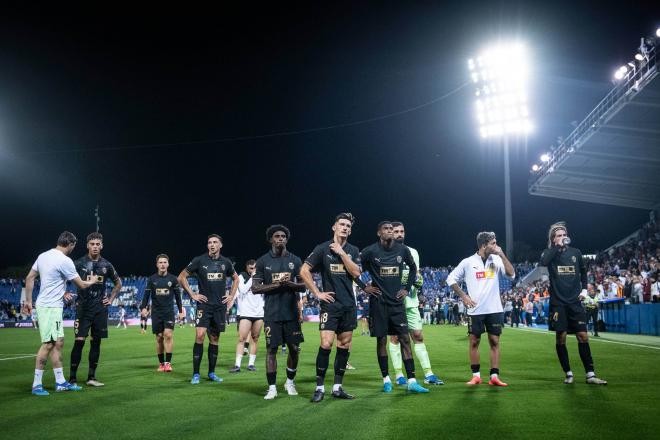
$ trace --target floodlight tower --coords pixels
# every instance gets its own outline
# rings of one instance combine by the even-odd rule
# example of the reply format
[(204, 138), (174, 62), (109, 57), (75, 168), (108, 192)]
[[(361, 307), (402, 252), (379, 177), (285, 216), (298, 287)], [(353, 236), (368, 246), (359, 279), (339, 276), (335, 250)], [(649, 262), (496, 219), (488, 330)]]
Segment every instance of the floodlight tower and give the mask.
[(513, 259), (513, 237), (509, 153), (509, 139), (528, 135), (532, 129), (532, 123), (529, 116), (528, 99), (529, 58), (525, 47), (518, 42), (495, 45), (486, 49), (476, 57), (468, 60), (468, 67), (475, 90), (475, 106), (480, 138), (487, 140), (499, 140), (504, 152), (505, 219), (506, 243), (505, 247), (509, 258)]

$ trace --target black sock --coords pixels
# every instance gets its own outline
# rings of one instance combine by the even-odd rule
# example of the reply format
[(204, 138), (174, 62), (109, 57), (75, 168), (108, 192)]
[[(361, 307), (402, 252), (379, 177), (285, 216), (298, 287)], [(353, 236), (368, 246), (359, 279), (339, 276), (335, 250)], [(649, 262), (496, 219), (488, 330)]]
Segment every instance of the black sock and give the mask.
[(329, 359), (331, 351), (330, 349), (325, 349), (319, 346), (319, 349), (316, 360), (316, 385), (319, 386), (323, 385), (325, 377), (329, 364)]
[(590, 349), (590, 346), (588, 342), (579, 342), (578, 345), (579, 354), (585, 369), (585, 373), (589, 373), (594, 371), (593, 361)]
[(479, 373), (480, 371), (480, 364), (471, 364), (470, 367), (473, 374), (475, 373)]
[(267, 372), (267, 381), (269, 386), (271, 385), (275, 385), (276, 383), (276, 377), (277, 373), (275, 372)]
[(165, 362), (165, 357), (164, 353), (158, 353), (158, 355), (159, 363), (162, 364)]
[(350, 354), (349, 350), (345, 348), (341, 348), (337, 347), (336, 352), (335, 358), (334, 369), (335, 374), (334, 381), (335, 384), (342, 384), (344, 375), (348, 361), (349, 355)]
[(378, 356), (378, 361), (382, 376), (383, 377), (385, 377), (389, 375), (389, 369), (388, 371), (389, 363), (388, 356)]
[(292, 369), (288, 367), (286, 369), (286, 374), (288, 379), (290, 380), (294, 380), (297, 372), (297, 369)]
[(209, 344), (207, 352), (208, 356), (208, 370), (209, 374), (214, 373), (218, 355), (218, 345)]
[(88, 380), (96, 378), (95, 374), (98, 364), (100, 356), (100, 351), (101, 339), (92, 339), (90, 342), (89, 361)]
[(568, 352), (567, 348), (565, 344), (556, 344), (556, 349), (559, 360), (562, 368), (565, 373), (571, 371)]
[(404, 369), (405, 367), (407, 378), (410, 379), (414, 379), (415, 377), (415, 366), (414, 361), (411, 357), (410, 359), (403, 359)]
[(499, 375), (499, 368), (491, 368), (490, 371), (490, 375), (497, 374), (495, 375)]
[(170, 352), (166, 353), (165, 354), (165, 362), (170, 363), (171, 363), (172, 355), (172, 353)]
[(75, 382), (77, 374), (77, 370), (81, 360), (82, 355), (82, 351), (86, 340), (75, 340), (73, 348), (71, 353), (70, 376), (69, 382)]
[(203, 344), (201, 344), (195, 343), (193, 349), (193, 373), (195, 374), (199, 374), (200, 367), (201, 361), (203, 357)]

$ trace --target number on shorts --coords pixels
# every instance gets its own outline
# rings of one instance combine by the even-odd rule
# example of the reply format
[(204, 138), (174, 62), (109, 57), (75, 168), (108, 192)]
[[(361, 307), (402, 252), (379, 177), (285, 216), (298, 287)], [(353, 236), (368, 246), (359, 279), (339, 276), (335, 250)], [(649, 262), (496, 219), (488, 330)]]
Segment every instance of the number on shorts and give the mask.
[(269, 325), (268, 327), (264, 327), (264, 332), (266, 337), (269, 338), (270, 338), (271, 327), (270, 329)]
[(325, 324), (328, 320), (328, 313), (326, 312), (321, 315), (321, 323)]
[(202, 318), (203, 314), (203, 310), (198, 310), (197, 312), (197, 316), (198, 320), (200, 318)]

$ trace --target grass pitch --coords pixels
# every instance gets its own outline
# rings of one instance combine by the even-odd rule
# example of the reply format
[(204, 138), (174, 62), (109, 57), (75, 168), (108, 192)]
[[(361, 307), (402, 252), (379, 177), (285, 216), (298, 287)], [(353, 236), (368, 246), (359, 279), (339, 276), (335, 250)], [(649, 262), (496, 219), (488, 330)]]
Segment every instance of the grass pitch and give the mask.
[[(610, 334), (600, 339), (592, 338), (592, 350), (597, 372), (610, 383), (603, 387), (586, 385), (574, 337), (568, 344), (576, 383), (569, 386), (562, 384), (563, 374), (556, 358), (553, 335), (542, 331), (506, 328), (502, 338), (501, 378), (511, 386), (502, 389), (484, 385), (469, 387), (463, 383), (470, 378), (465, 327), (425, 326), (425, 338), (435, 374), (447, 382), (445, 386), (433, 386), (428, 395), (409, 395), (400, 387), (390, 394), (381, 393), (382, 384), (375, 354), (375, 339), (355, 334), (350, 362), (358, 369), (346, 372), (344, 388), (357, 397), (352, 401), (333, 401), (330, 395), (334, 349), (326, 382), (326, 400), (316, 405), (309, 402), (315, 386), (315, 359), (318, 347), (318, 324), (304, 324), (305, 338), (296, 380), (299, 396), (291, 397), (283, 390), (285, 359), (279, 355), (278, 396), (274, 401), (263, 401), (266, 388), (264, 346), (259, 347), (256, 373), (244, 371), (232, 376), (226, 371), (233, 366), (237, 330), (232, 325), (221, 337), (217, 374), (226, 379), (221, 385), (202, 380), (201, 385), (190, 385), (194, 328), (175, 328), (174, 373), (158, 373), (154, 339), (152, 334), (141, 335), (138, 328), (111, 329), (110, 338), (103, 341), (97, 377), (107, 385), (102, 388), (84, 387), (81, 392), (53, 393), (54, 377), (49, 364), (43, 382), (52, 395), (44, 398), (30, 395), (34, 357), (39, 344), (38, 332), (30, 329), (0, 329), (0, 408), (2, 439), (56, 438), (109, 439), (193, 438), (342, 439), (528, 438), (658, 438), (660, 431), (660, 338)], [(66, 376), (73, 337), (71, 329), (66, 329), (64, 361)], [(487, 340), (482, 338), (482, 375), (486, 378), (489, 370)], [(78, 377), (86, 378), (88, 345), (86, 344)], [(204, 379), (207, 368), (206, 348), (201, 372)]]

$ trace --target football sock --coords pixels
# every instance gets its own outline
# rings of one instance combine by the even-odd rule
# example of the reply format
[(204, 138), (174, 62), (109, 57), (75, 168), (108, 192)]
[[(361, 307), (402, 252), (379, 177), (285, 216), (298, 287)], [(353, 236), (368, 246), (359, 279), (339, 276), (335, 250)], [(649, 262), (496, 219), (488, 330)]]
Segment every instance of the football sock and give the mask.
[(378, 361), (382, 376), (383, 377), (389, 376), (388, 356), (378, 356)]
[(165, 361), (165, 357), (164, 353), (158, 353), (158, 359), (160, 364), (163, 364)]
[(585, 373), (593, 372), (594, 370), (593, 362), (589, 342), (578, 342), (578, 348), (579, 354), (585, 370)]
[(70, 368), (70, 378), (75, 380), (82, 355), (82, 351), (86, 340), (75, 340), (73, 348), (71, 353)]
[(248, 365), (253, 367), (256, 359), (256, 354), (254, 355), (250, 354), (252, 355), (249, 355), (249, 361)]
[(403, 376), (402, 370), (403, 366), (401, 355), (400, 343), (394, 344), (391, 342), (388, 343), (388, 348), (393, 367), (395, 371), (397, 377)]
[(170, 352), (166, 353), (165, 354), (165, 362), (167, 363), (171, 363), (172, 357), (172, 353)]
[(498, 376), (499, 374), (499, 368), (491, 368), (490, 371), (490, 377)]
[(292, 381), (294, 380), (296, 375), (297, 369), (292, 369), (288, 367), (286, 369), (287, 380)]
[(406, 372), (408, 379), (414, 379), (415, 377), (415, 368), (414, 361), (411, 357), (411, 359), (404, 359), (403, 361)]
[(431, 368), (431, 364), (425, 343), (414, 343), (414, 349), (415, 353), (420, 363), (426, 377), (433, 374)]
[(100, 351), (101, 339), (92, 339), (90, 342), (89, 360), (88, 379), (94, 379), (100, 356)]
[(44, 371), (45, 370), (41, 370), (35, 369), (33, 381), (33, 385), (31, 386), (35, 387), (39, 385), (42, 385), (42, 379)]
[(568, 352), (567, 348), (565, 344), (556, 344), (556, 349), (559, 360), (562, 368), (564, 372), (571, 371)]
[(473, 377), (474, 376), (480, 377), (480, 364), (471, 364), (470, 366), (472, 373)]
[(63, 373), (63, 368), (59, 367), (61, 368), (54, 368), (53, 371), (55, 376), (56, 384), (60, 384), (65, 382), (66, 381)]
[(208, 370), (209, 374), (214, 372), (216, 366), (218, 354), (218, 345), (210, 344), (209, 343), (207, 351), (208, 359)]
[(277, 373), (275, 372), (267, 372), (267, 381), (269, 385), (274, 387), (276, 383), (276, 379)]
[(316, 385), (319, 386), (323, 385), (328, 366), (329, 366), (329, 359), (331, 351), (330, 349), (325, 349), (319, 346), (319, 349), (316, 360)]
[(235, 366), (239, 367), (240, 368), (242, 360), (242, 354), (238, 355), (238, 353), (235, 358)]
[(203, 344), (201, 344), (195, 343), (193, 349), (193, 373), (195, 374), (199, 374), (200, 366), (203, 355)]
[(334, 384), (338, 385), (342, 384), (349, 356), (349, 350), (345, 348), (341, 348), (337, 347), (336, 352), (334, 367), (335, 375), (334, 380)]

